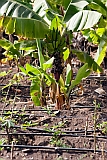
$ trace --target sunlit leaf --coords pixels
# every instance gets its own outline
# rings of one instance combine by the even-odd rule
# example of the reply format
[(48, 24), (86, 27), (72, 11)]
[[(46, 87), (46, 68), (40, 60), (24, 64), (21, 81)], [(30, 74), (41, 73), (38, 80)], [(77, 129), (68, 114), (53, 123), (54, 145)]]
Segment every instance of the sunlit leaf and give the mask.
[(105, 28), (99, 28), (96, 30), (96, 34), (100, 36), (101, 38), (103, 34), (104, 34), (106, 30)]
[(77, 31), (84, 29), (87, 29), (92, 27), (96, 24), (97, 24), (101, 16), (101, 14), (95, 11), (85, 10), (81, 11), (80, 11), (72, 16), (70, 20), (67, 22), (67, 26), (68, 30)]
[(78, 71), (78, 72), (76, 76), (75, 80), (72, 80), (71, 85), (69, 88), (67, 95), (69, 96), (70, 93), (73, 88), (80, 83), (82, 79), (88, 77), (90, 75), (91, 71), (89, 68), (87, 63), (85, 63)]
[(43, 56), (42, 53), (41, 43), (39, 39), (37, 39), (36, 42), (37, 42), (38, 54), (40, 65), (41, 69), (43, 66), (43, 64), (45, 61)]
[(15, 55), (19, 56), (20, 54), (20, 52), (15, 48), (14, 44), (9, 41), (10, 40), (5, 39), (1, 39), (0, 42), (0, 46), (6, 50), (9, 52), (7, 53), (11, 52), (11, 55)]
[(36, 106), (40, 106), (40, 82), (38, 81), (32, 81), (30, 88), (30, 93), (32, 100)]
[(39, 70), (43, 75), (44, 73), (44, 75), (46, 79), (46, 83), (48, 86), (51, 85), (52, 82), (56, 83), (55, 82), (55, 81), (52, 76), (47, 73), (46, 74), (46, 70), (45, 72), (42, 68), (39, 68)]
[(26, 50), (24, 51), (35, 50), (37, 48), (36, 41), (37, 40), (23, 40), (25, 41), (21, 41), (14, 44), (15, 48), (17, 48), (19, 50)]
[(41, 1), (35, 0), (34, 3), (33, 7), (33, 11), (34, 11), (41, 17), (49, 24), (50, 24), (50, 22), (46, 15), (46, 10), (50, 8), (49, 7), (46, 2), (46, 0), (39, 0)]
[(48, 26), (48, 25), (43, 18), (42, 18), (38, 15), (31, 9), (25, 5), (16, 1), (12, 0), (1, 0), (0, 3), (0, 16), (2, 16), (0, 22), (0, 26), (4, 28), (6, 31), (6, 33), (11, 34), (13, 33), (19, 36), (22, 36), (28, 38), (44, 38), (45, 36), (45, 34), (47, 34), (49, 29)]
[(43, 64), (43, 67), (44, 71), (47, 69), (52, 67), (52, 62), (53, 64), (54, 57), (52, 57), (52, 58), (48, 60), (48, 61)]
[(67, 9), (67, 10), (65, 14), (64, 21), (66, 22), (70, 20), (71, 18), (72, 17), (77, 13), (80, 11), (82, 11), (86, 5), (87, 6), (89, 3), (87, 1), (83, 0), (77, 1), (79, 0), (72, 0), (68, 8)]
[(72, 74), (72, 72), (70, 64), (67, 64), (66, 73), (66, 74), (65, 86), (70, 86)]
[(93, 2), (89, 5), (91, 9), (95, 10), (102, 14), (104, 16), (106, 16), (107, 14), (107, 9), (105, 5), (100, 1), (102, 0), (93, 0)]
[[(88, 68), (93, 71), (98, 72), (96, 71), (102, 72), (102, 68), (94, 61), (94, 58), (93, 60), (91, 56), (90, 56), (85, 52), (80, 51), (76, 50), (72, 50), (72, 53), (76, 54), (78, 58), (81, 62), (86, 63), (88, 64)], [(97, 69), (95, 69), (96, 67), (94, 66), (97, 66)]]
[(95, 58), (95, 60), (99, 66), (101, 63), (102, 63), (104, 58), (106, 54), (106, 48), (107, 50), (106, 43), (104, 40), (102, 40), (99, 45), (98, 48)]
[(4, 72), (0, 72), (0, 77), (6, 76), (9, 72), (3, 71)]
[(70, 52), (68, 48), (66, 48), (68, 49), (63, 52), (63, 58), (65, 62), (68, 58), (70, 53)]
[(26, 70), (27, 74), (31, 73), (35, 76), (39, 75), (37, 74), (41, 74), (41, 73), (38, 69), (38, 68), (31, 65), (27, 63), (26, 66)]

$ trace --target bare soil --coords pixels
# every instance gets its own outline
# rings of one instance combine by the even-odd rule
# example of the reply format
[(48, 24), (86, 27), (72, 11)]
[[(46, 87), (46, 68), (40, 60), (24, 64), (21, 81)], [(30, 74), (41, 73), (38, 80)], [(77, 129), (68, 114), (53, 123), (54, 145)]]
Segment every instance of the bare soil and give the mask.
[[(11, 145), (11, 147), (4, 147), (0, 152), (0, 160), (11, 160), (9, 159), (18, 160), (65, 160), (102, 160), (107, 159), (107, 132), (104, 134), (100, 128), (96, 127), (96, 131), (94, 134), (95, 124), (95, 115), (96, 117), (96, 124), (102, 123), (107, 121), (107, 75), (105, 75), (105, 78), (90, 78), (83, 80), (82, 85), (84, 89), (84, 93), (80, 95), (78, 93), (76, 90), (71, 94), (71, 110), (64, 110), (56, 111), (52, 105), (44, 107), (35, 107), (31, 101), (29, 91), (30, 93), (30, 82), (27, 78), (23, 78), (18, 85), (14, 85), (8, 89), (5, 89), (4, 92), (0, 92), (0, 108), (2, 115), (0, 116), (5, 117), (8, 113), (8, 119), (14, 120), (14, 126), (7, 131), (10, 133), (17, 133), (17, 135), (7, 135), (6, 129), (5, 127), (4, 130), (1, 123), (0, 128), (0, 140), (4, 138), (5, 140), (5, 145)], [(5, 85), (9, 83), (14, 74), (17, 73), (17, 68), (14, 67), (9, 75), (4, 77), (0, 77), (0, 89)], [(0, 71), (7, 71), (11, 68), (7, 65), (3, 66), (0, 66)], [(97, 88), (102, 88), (106, 93), (100, 94), (95, 92), (95, 89), (99, 89)], [(95, 109), (94, 101), (100, 104), (100, 108)], [(5, 110), (15, 110), (18, 112), (8, 112)], [(30, 147), (33, 146), (41, 146), (35, 149)], [(96, 151), (94, 154), (95, 147), (96, 145)], [(60, 146), (63, 150), (58, 149)], [(20, 147), (23, 145), (24, 149)], [(17, 147), (16, 145), (22, 145)], [(26, 123), (26, 128), (24, 128)], [(4, 109), (4, 112), (1, 111)], [(6, 135), (3, 135), (4, 132)], [(72, 150), (68, 149), (72, 148)], [(16, 99), (15, 95), (16, 93)]]

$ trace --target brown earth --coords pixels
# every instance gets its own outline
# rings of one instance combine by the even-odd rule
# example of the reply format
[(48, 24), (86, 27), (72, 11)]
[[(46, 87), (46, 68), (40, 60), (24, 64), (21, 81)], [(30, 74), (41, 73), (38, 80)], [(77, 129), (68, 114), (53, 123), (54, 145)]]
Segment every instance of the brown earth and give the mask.
[[(81, 160), (102, 160), (107, 159), (107, 128), (105, 135), (102, 130), (95, 126), (95, 125), (103, 122), (107, 122), (107, 76), (104, 77), (96, 78), (89, 78), (83, 81), (82, 83), (84, 90), (83, 95), (78, 95), (76, 89), (74, 91), (71, 95), (71, 110), (62, 110), (58, 111), (54, 110), (54, 106), (51, 105), (43, 108), (34, 106), (31, 101), (29, 94), (29, 89), (30, 81), (25, 78), (20, 82), (17, 87), (13, 85), (9, 90), (5, 89), (3, 93), (0, 93), (0, 107), (1, 113), (4, 113), (0, 116), (5, 117), (8, 113), (8, 119), (14, 120), (14, 127), (7, 130), (10, 133), (18, 133), (18, 135), (2, 135), (7, 131), (5, 127), (3, 127), (1, 122), (0, 129), (0, 140), (4, 138), (5, 140), (5, 145), (8, 145), (10, 142), (11, 147), (3, 148), (0, 152), (0, 160), (8, 160), (12, 159), (23, 160)], [(17, 71), (17, 68), (14, 67), (9, 75), (4, 77), (0, 77), (0, 89), (5, 85), (9, 83), (9, 81)], [(20, 145), (39, 146), (42, 148), (23, 148), (15, 147), (15, 145)], [(10, 66), (6, 65), (4, 66), (0, 66), (0, 72), (5, 70), (8, 71)], [(101, 94), (95, 92), (95, 89), (99, 89), (97, 88), (101, 88), (106, 92)], [(96, 104), (100, 103), (100, 108), (97, 108), (96, 111), (93, 103), (96, 99)], [(17, 110), (17, 113), (13, 112), (2, 112), (3, 108), (5, 110)], [(27, 128), (20, 127), (25, 125), (26, 124)], [(94, 154), (95, 145), (97, 150)], [(16, 99), (13, 97), (16, 92)], [(63, 150), (58, 149), (57, 147), (61, 147)], [(92, 149), (92, 151), (87, 151), (87, 149)], [(96, 128), (96, 132), (94, 133), (95, 128)], [(96, 120), (94, 119), (96, 115)], [(83, 149), (81, 151), (78, 149)]]

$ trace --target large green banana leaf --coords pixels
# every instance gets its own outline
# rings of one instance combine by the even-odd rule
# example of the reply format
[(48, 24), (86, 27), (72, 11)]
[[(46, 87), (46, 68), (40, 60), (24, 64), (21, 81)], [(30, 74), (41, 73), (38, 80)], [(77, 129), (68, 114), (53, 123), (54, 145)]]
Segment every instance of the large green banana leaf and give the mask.
[(67, 24), (67, 26), (68, 30), (77, 31), (84, 29), (86, 29), (92, 27), (96, 24), (97, 24), (102, 14), (96, 11), (86, 10), (85, 11), (85, 7), (86, 7), (91, 3), (88, 3), (92, 1), (90, 0), (91, 1), (87, 0), (73, 0), (69, 5), (66, 11), (64, 18), (64, 20)]
[(49, 24), (50, 24), (50, 23), (47, 17), (46, 16), (46, 10), (49, 9), (48, 4), (47, 6), (46, 0), (39, 0), (41, 1), (36, 0), (34, 1), (33, 10), (41, 17)]
[(101, 72), (103, 71), (101, 67), (96, 63), (92, 57), (85, 52), (76, 50), (74, 49), (72, 49), (72, 53), (75, 54), (76, 54), (76, 55), (81, 62), (89, 64), (88, 65), (88, 69), (90, 69), (92, 71), (98, 72), (96, 71)]
[(1, 27), (5, 28), (7, 33), (9, 34), (14, 33), (17, 35), (29, 38), (44, 38), (46, 33), (49, 31), (49, 27), (48, 25), (43, 18), (42, 18), (35, 12), (30, 8), (25, 5), (14, 0), (0, 0), (0, 27)]
[[(104, 4), (104, 0), (102, 4), (101, 0), (93, 0), (93, 2), (89, 4), (89, 7), (94, 10), (99, 12), (100, 13), (105, 17), (107, 17), (107, 5)], [(107, 3), (107, 2), (106, 1), (106, 3)]]

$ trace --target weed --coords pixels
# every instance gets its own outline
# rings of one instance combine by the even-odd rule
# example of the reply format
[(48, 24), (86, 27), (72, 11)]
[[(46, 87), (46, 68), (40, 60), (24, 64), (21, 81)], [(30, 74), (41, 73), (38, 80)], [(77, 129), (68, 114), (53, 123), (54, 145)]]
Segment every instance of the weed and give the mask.
[(48, 107), (41, 107), (45, 110), (43, 111), (46, 111), (47, 114), (50, 115), (52, 114), (51, 107), (47, 106)]
[(78, 159), (77, 157), (77, 160), (81, 160), (87, 156), (87, 154), (83, 154), (85, 155), (81, 155)]
[(62, 143), (64, 142), (61, 140), (61, 134), (64, 134), (64, 132), (63, 132), (58, 128), (61, 128), (65, 126), (66, 121), (62, 122), (60, 122), (56, 125), (51, 126), (53, 127), (47, 128), (48, 127), (48, 124), (43, 125), (46, 127), (45, 130), (49, 132), (52, 132), (53, 134), (52, 138), (50, 140), (50, 144), (55, 145), (53, 146), (64, 147), (69, 147)]
[[(7, 141), (3, 138), (1, 139), (0, 140), (0, 145), (2, 145)], [(4, 147), (0, 147), (0, 152), (3, 148)]]
[(102, 134), (106, 135), (107, 133), (107, 121), (106, 121), (104, 122), (103, 122), (97, 125), (97, 128), (101, 130)]
[(1, 127), (5, 128), (8, 138), (8, 144), (10, 144), (11, 138), (9, 134), (10, 130), (10, 128), (14, 126), (14, 124), (13, 120), (9, 119), (6, 118), (8, 117), (0, 117)]
[(60, 156), (55, 160), (62, 160), (64, 159)]

